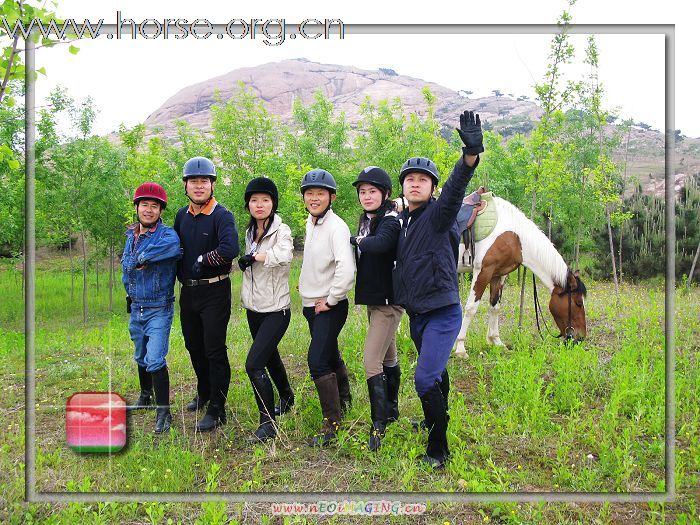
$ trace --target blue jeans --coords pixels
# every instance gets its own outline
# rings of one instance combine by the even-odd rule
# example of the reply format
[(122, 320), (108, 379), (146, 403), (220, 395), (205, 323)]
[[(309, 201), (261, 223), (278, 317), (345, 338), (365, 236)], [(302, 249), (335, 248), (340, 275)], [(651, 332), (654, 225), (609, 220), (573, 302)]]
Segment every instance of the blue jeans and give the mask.
[(129, 325), (130, 336), (135, 346), (134, 358), (138, 365), (146, 368), (146, 372), (155, 372), (166, 366), (166, 357), (169, 347), (169, 337), (174, 314), (174, 302), (167, 306), (151, 308), (132, 306), (132, 310)]
[(439, 308), (410, 318), (410, 334), (419, 354), (415, 375), (415, 388), (420, 397), (429, 391), (437, 382), (441, 382), (441, 376), (446, 367), (455, 341), (460, 330), (462, 318), (462, 311), (459, 303)]

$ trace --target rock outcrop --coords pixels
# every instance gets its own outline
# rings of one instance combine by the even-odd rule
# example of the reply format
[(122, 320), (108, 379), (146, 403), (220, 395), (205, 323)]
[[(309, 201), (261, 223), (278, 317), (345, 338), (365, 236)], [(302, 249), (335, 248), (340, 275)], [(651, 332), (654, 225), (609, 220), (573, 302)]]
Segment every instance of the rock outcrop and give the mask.
[(504, 96), (470, 99), (459, 93), (435, 83), (398, 74), (389, 68), (371, 71), (349, 66), (322, 64), (302, 59), (294, 59), (233, 70), (229, 73), (183, 89), (171, 97), (145, 120), (149, 128), (159, 126), (167, 137), (175, 119), (182, 119), (201, 129), (209, 129), (211, 122), (211, 107), (216, 101), (216, 92), (224, 101), (235, 95), (241, 81), (263, 101), (268, 111), (287, 121), (291, 118), (292, 105), (295, 98), (299, 98), (305, 103), (311, 102), (316, 91), (320, 90), (331, 101), (338, 112), (343, 112), (352, 128), (360, 118), (359, 108), (367, 96), (375, 102), (400, 97), (407, 113), (415, 112), (421, 115), (425, 113), (426, 108), (421, 89), (427, 86), (437, 98), (436, 119), (452, 127), (457, 114), (466, 108), (478, 110), (484, 121), (496, 122), (506, 115), (510, 117), (524, 117), (528, 120), (538, 120), (542, 110), (533, 102), (517, 100)]

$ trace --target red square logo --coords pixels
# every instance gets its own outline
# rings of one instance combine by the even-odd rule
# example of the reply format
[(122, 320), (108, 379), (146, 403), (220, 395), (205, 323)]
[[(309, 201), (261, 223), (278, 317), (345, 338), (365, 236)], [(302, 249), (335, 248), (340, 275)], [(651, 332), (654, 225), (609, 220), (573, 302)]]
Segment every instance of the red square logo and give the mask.
[(126, 443), (126, 402), (119, 394), (108, 392), (81, 392), (73, 394), (66, 402), (66, 442), (71, 449), (81, 452), (102, 452), (113, 453), (122, 449)]

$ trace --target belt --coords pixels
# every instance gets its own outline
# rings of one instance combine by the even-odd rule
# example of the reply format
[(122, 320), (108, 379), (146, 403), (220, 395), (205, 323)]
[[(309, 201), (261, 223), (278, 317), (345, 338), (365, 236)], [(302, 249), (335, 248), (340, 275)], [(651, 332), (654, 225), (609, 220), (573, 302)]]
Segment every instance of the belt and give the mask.
[(186, 286), (194, 286), (211, 284), (217, 282), (224, 280), (229, 278), (229, 274), (225, 274), (211, 278), (205, 279), (185, 279), (183, 285)]

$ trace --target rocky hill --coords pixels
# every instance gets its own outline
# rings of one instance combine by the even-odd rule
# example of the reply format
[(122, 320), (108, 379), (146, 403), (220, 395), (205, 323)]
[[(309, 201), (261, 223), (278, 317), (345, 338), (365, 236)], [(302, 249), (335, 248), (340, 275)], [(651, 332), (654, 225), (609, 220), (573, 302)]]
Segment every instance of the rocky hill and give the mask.
[(421, 89), (427, 85), (437, 98), (436, 117), (450, 126), (454, 125), (455, 116), (466, 107), (477, 109), (484, 120), (491, 122), (501, 121), (505, 115), (511, 119), (536, 120), (541, 114), (541, 110), (534, 102), (514, 100), (505, 96), (469, 99), (465, 95), (431, 82), (398, 74), (389, 68), (371, 71), (353, 67), (315, 63), (304, 59), (293, 59), (254, 67), (237, 69), (225, 75), (185, 88), (171, 97), (146, 120), (147, 127), (162, 126), (166, 132), (174, 119), (181, 118), (199, 127), (208, 129), (211, 119), (210, 108), (215, 102), (216, 91), (225, 101), (236, 92), (241, 81), (256, 93), (270, 112), (276, 114), (284, 121), (290, 118), (294, 99), (299, 98), (304, 102), (311, 102), (315, 92), (320, 89), (339, 112), (344, 112), (351, 127), (358, 122), (360, 106), (367, 96), (376, 101), (389, 98), (400, 97), (408, 113), (425, 114), (425, 105)]
[[(339, 112), (343, 112), (352, 128), (360, 119), (359, 108), (367, 96), (376, 101), (400, 97), (407, 113), (415, 112), (420, 115), (425, 113), (425, 105), (421, 89), (427, 85), (437, 98), (436, 118), (442, 122), (448, 133), (453, 128), (456, 115), (465, 109), (473, 109), (479, 112), (488, 129), (497, 130), (506, 137), (519, 132), (528, 133), (542, 114), (541, 108), (531, 101), (502, 94), (481, 98), (469, 98), (468, 92), (458, 92), (428, 81), (399, 74), (391, 69), (365, 70), (350, 66), (322, 64), (303, 59), (294, 59), (234, 70), (229, 73), (183, 89), (169, 98), (149, 116), (145, 123), (151, 131), (168, 137), (174, 135), (176, 119), (182, 119), (201, 129), (208, 130), (211, 124), (211, 106), (216, 102), (216, 92), (226, 101), (238, 90), (240, 80), (258, 95), (268, 110), (286, 122), (291, 119), (292, 105), (296, 96), (306, 103), (311, 101), (315, 92), (320, 89)], [(627, 157), (627, 175), (636, 177), (646, 186), (664, 176), (664, 137), (662, 133), (635, 127), (629, 135), (629, 148), (619, 153), (619, 161)], [(696, 173), (700, 171), (700, 139), (686, 138), (678, 143), (676, 154), (676, 173)]]

